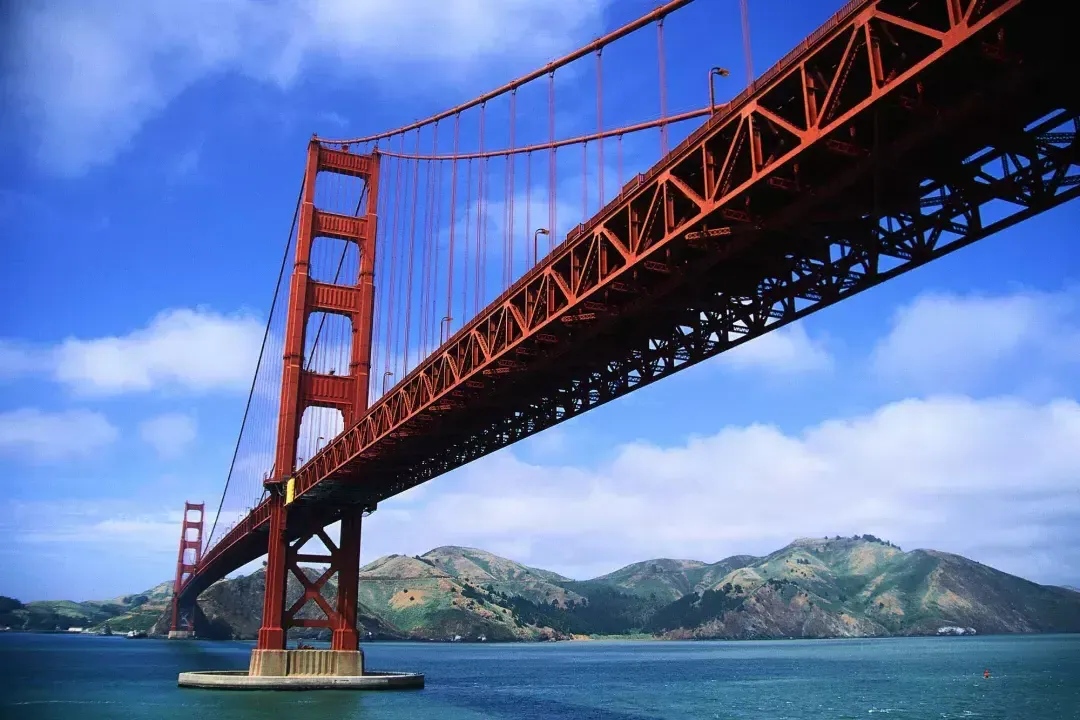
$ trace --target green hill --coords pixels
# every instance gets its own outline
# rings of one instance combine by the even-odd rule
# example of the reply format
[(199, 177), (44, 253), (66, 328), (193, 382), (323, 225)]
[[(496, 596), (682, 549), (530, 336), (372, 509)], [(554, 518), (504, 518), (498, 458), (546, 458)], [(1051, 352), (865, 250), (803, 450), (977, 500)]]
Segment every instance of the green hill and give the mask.
[[(442, 546), (420, 556), (389, 555), (360, 568), (360, 627), (364, 640), (398, 639), (516, 641), (566, 638), (585, 635), (652, 635), (663, 638), (752, 638), (928, 635), (950, 627), (989, 633), (1080, 632), (1080, 593), (1068, 588), (1040, 585), (953, 554), (929, 550), (904, 551), (888, 542), (867, 535), (850, 538), (802, 538), (764, 557), (738, 555), (713, 563), (690, 560), (657, 559), (636, 563), (591, 580), (574, 580), (472, 548)], [(29, 631), (92, 625), (95, 629), (168, 631), (169, 582), (144, 592), (100, 602), (22, 602), (0, 597), (0, 624)], [(258, 633), (265, 576), (262, 570), (247, 576), (218, 581), (201, 595), (196, 619), (199, 635), (211, 638), (252, 639)], [(291, 638), (328, 638), (327, 629), (290, 630)], [(302, 595), (300, 585), (293, 577), (286, 592), (289, 606)], [(321, 617), (321, 611), (311, 602), (299, 612), (302, 617)], [(332, 603), (337, 589), (331, 580), (323, 592)], [(323, 568), (304, 568), (313, 579)]]
[(56, 631), (76, 627), (102, 632), (107, 624), (110, 632), (125, 632), (131, 629), (146, 630), (151, 627), (161, 614), (171, 595), (171, 583), (163, 583), (144, 592), (103, 601), (32, 601), (24, 604), (12, 598), (0, 597), (0, 625), (16, 630), (46, 632)]

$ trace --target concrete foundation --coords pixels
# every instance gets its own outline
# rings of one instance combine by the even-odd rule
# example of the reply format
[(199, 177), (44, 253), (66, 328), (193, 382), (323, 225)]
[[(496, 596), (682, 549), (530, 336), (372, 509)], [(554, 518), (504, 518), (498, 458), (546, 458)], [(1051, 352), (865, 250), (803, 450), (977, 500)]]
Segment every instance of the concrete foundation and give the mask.
[(178, 679), (179, 687), (211, 689), (310, 690), (323, 689), (355, 689), (359, 690), (424, 688), (423, 674), (390, 672), (364, 672), (363, 651), (345, 651), (322, 649), (302, 650), (253, 650), (248, 671), (205, 671), (181, 673)]
[(384, 672), (373, 672), (360, 676), (252, 676), (244, 671), (200, 671), (180, 673), (178, 680), (178, 686), (189, 688), (247, 690), (373, 690), (420, 689), (424, 687), (424, 678), (422, 674)]
[(255, 649), (251, 654), (248, 674), (253, 677), (317, 676), (322, 677), (345, 676), (354, 677), (363, 675), (363, 650), (350, 651), (321, 649), (289, 650), (261, 650)]
[(168, 632), (168, 639), (182, 639), (180, 640), (193, 639), (194, 637), (194, 632), (190, 631), (180, 631), (174, 630)]

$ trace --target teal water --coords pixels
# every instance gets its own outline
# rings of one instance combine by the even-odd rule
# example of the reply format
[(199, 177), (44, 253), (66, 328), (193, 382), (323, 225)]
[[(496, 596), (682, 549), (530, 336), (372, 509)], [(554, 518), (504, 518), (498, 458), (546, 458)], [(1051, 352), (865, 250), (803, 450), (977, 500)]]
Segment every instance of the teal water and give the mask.
[[(1080, 635), (759, 642), (595, 642), (506, 645), (377, 643), (364, 646), (369, 668), (418, 671), (426, 674), (427, 688), (414, 691), (351, 693), (345, 691), (297, 693), (203, 691), (177, 689), (176, 678), (181, 670), (246, 668), (250, 643), (176, 642), (97, 637), (0, 633), (0, 718), (95, 720), (106, 718), (210, 720), (302, 717), (306, 720), (433, 718), (444, 720), (492, 718), (586, 718), (596, 720), (680, 718), (790, 720), (893, 717), (1064, 720), (1080, 717)], [(993, 672), (989, 681), (982, 678), (984, 667)]]

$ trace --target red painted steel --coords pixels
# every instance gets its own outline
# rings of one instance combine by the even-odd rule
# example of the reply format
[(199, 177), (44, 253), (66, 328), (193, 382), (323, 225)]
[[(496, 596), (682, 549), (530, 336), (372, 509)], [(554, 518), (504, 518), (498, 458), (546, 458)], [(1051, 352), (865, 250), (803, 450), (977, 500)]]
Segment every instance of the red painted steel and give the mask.
[[(180, 606), (181, 590), (197, 569), (202, 557), (203, 526), (204, 516), (204, 504), (185, 503), (173, 593), (170, 628), (173, 631), (192, 631), (194, 627), (194, 612), (193, 602)], [(192, 521), (190, 513), (197, 513), (197, 518)]]
[[(348, 512), (338, 515), (346, 527), (355, 529), (358, 537), (346, 536), (342, 548), (332, 546), (319, 524), (313, 531), (303, 517), (289, 517), (287, 484), (295, 466), (301, 418), (306, 407), (325, 407), (340, 410), (346, 427), (367, 409), (368, 400), (374, 296), (374, 273), (378, 191), (378, 158), (327, 148), (314, 140), (309, 144), (296, 241), (296, 255), (290, 284), (275, 467), (276, 473), (265, 481), (270, 494), (264, 503), (269, 521), (267, 562), (262, 625), (258, 637), (258, 649), (284, 649), (288, 628), (315, 622), (295, 617), (300, 605), (285, 609), (288, 571), (292, 572), (305, 588), (304, 602), (312, 596), (327, 615), (328, 627), (338, 628), (340, 614), (355, 618), (355, 609), (334, 609), (318, 594), (323, 583), (311, 584), (295, 563), (300, 545), (290, 545), (290, 539), (301, 533), (308, 540), (316, 533), (331, 551), (333, 572), (342, 572), (346, 578), (359, 563), (359, 526)], [(322, 374), (303, 369), (306, 325), (312, 312), (336, 313), (350, 318), (352, 330), (350, 369), (348, 376)], [(355, 285), (348, 286), (312, 281), (309, 275), (311, 248), (316, 237), (331, 237), (357, 244), (361, 268)], [(367, 185), (365, 212), (362, 217), (348, 217), (320, 211), (314, 205), (318, 172), (329, 172), (363, 178)]]
[[(1075, 133), (1055, 129), (1080, 117), (1080, 93), (1075, 86), (1076, 58), (1057, 52), (1067, 37), (1049, 0), (854, 0), (647, 172), (631, 180), (593, 219), (570, 232), (565, 242), (474, 318), (295, 473), (293, 513), (314, 527), (350, 508), (362, 508), (882, 282), (1080, 194)], [(185, 593), (195, 594), (219, 576), (264, 552), (268, 521), (272, 527), (276, 500), (265, 501), (209, 551)], [(303, 534), (290, 522), (286, 536)]]

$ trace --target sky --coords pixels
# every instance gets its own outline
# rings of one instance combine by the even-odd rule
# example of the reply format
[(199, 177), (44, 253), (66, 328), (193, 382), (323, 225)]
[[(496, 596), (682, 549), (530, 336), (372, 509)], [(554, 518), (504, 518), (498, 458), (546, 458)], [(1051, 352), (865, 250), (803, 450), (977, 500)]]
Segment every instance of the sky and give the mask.
[[(26, 599), (102, 599), (142, 590), (173, 576), (183, 502), (218, 501), (238, 432), (310, 135), (355, 136), (409, 123), (491, 89), (653, 8), (640, 0), (151, 0), (119, 6), (103, 0), (25, 2), (1, 19), (0, 250), (7, 272), (0, 293), (0, 454), (5, 510), (0, 517), (0, 594)], [(418, 554), (441, 545), (470, 545), (575, 578), (588, 578), (649, 557), (714, 560), (738, 553), (764, 554), (799, 537), (872, 533), (902, 546), (955, 552), (1041, 583), (1080, 585), (1080, 206), (1073, 202), (380, 504), (364, 526), (363, 562), (391, 553)], [(734, 96), (745, 76), (736, 0), (699, 0), (667, 23), (669, 106), (675, 112), (705, 105), (707, 68), (721, 64), (733, 71), (720, 97)], [(763, 71), (837, 9), (834, 0), (751, 0), (753, 68)], [(651, 119), (658, 109), (640, 88), (656, 57), (625, 52), (605, 66), (616, 118)], [(571, 76), (559, 113), (560, 128), (571, 134), (591, 109)]]

